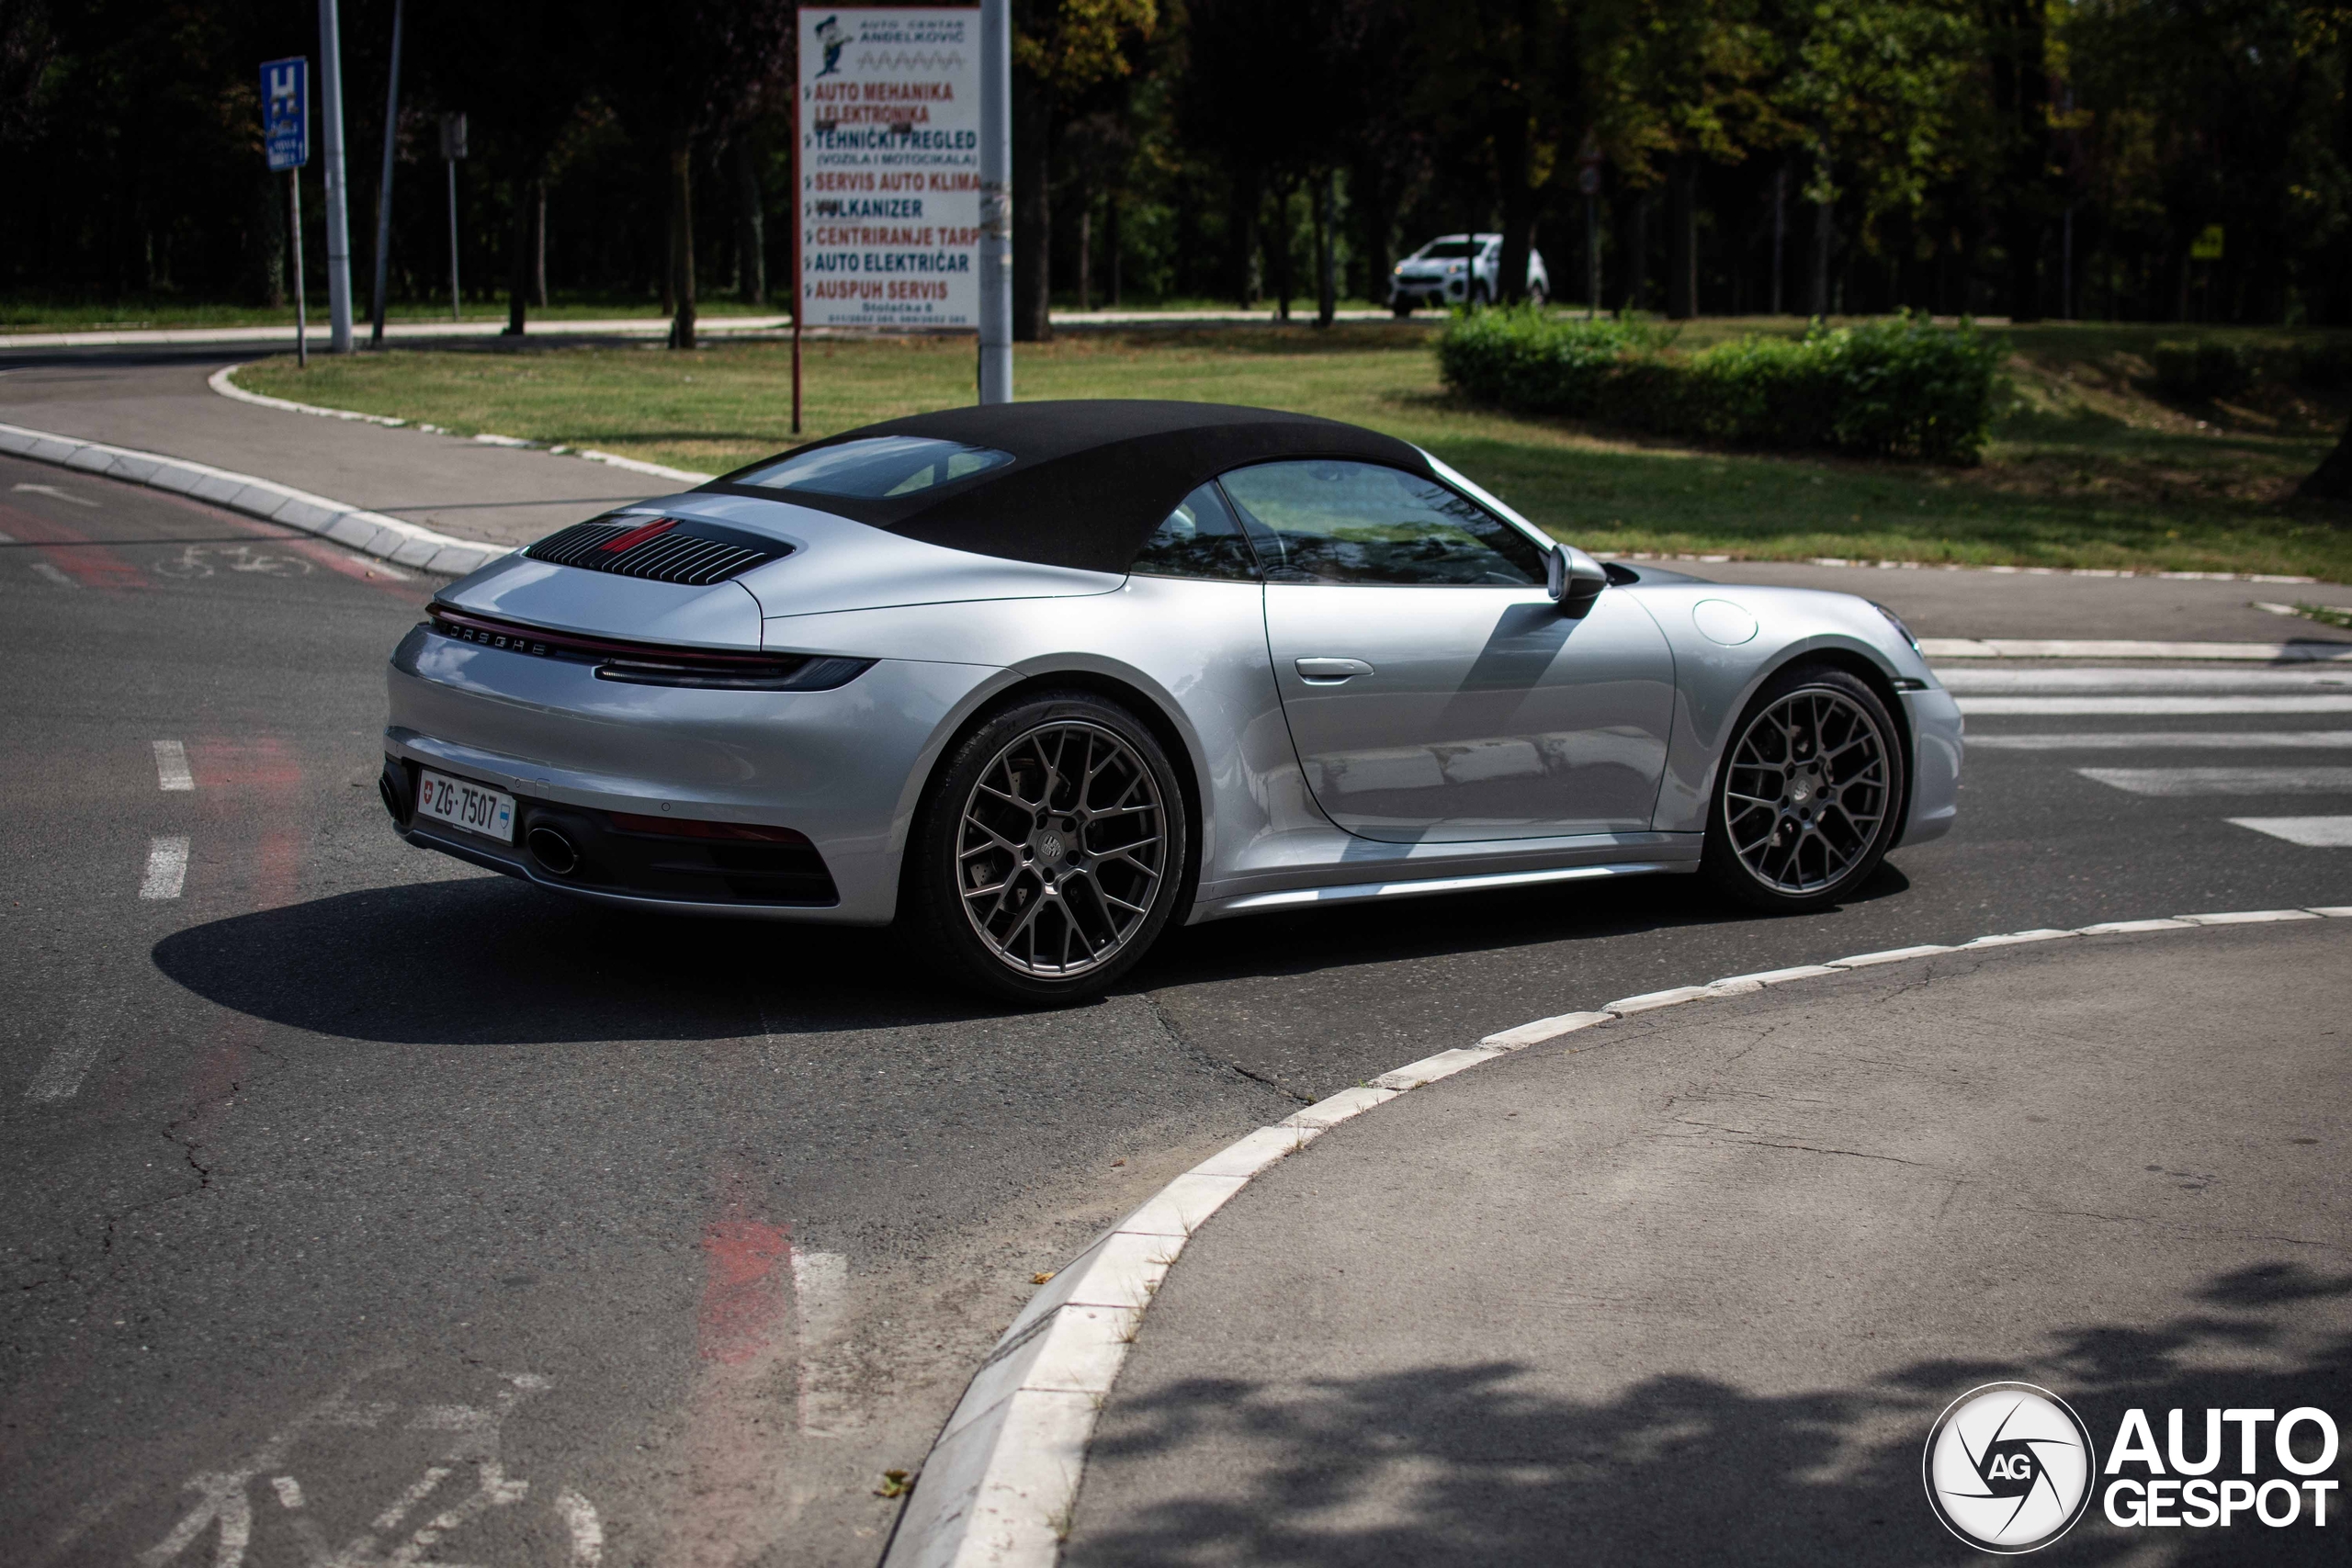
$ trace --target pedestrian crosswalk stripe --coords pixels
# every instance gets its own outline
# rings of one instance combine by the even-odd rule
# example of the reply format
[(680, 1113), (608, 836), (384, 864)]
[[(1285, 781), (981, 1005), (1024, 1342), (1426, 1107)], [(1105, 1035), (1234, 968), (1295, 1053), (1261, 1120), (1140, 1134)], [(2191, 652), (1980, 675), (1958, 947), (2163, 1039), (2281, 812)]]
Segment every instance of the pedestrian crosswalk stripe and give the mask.
[(2237, 691), (2272, 693), (2311, 690), (2352, 691), (2352, 669), (2268, 670), (2104, 668), (2076, 666), (2030, 669), (1939, 669), (1938, 678), (1949, 691), (1970, 694), (2189, 692), (2196, 691)]
[(1968, 750), (2352, 750), (2352, 729), (2332, 730), (2267, 731), (2206, 730), (2200, 731), (2041, 733), (1972, 735), (1967, 738)]
[(2189, 767), (2186, 768), (2086, 768), (2075, 770), (2083, 776), (2133, 794), (2148, 795), (2258, 795), (2352, 793), (2352, 767), (2268, 768)]
[(2162, 696), (1962, 696), (1955, 699), (1962, 714), (1968, 716), (2243, 716), (2292, 713), (2352, 713), (2352, 695), (2311, 694), (2307, 695)]
[(2352, 816), (2330, 817), (2240, 818), (2229, 818), (2232, 823), (2301, 846), (2314, 848), (2352, 847)]

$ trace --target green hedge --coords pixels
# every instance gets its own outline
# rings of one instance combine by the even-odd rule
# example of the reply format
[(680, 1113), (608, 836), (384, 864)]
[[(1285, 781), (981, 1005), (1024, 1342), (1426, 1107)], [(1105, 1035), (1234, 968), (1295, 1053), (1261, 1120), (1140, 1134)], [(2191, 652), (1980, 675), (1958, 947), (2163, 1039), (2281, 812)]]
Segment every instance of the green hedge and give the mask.
[(1567, 415), (1657, 433), (1729, 443), (1973, 463), (1983, 448), (1995, 408), (2000, 351), (1966, 325), (1949, 331), (1915, 320), (1829, 329), (1817, 323), (1801, 339), (1751, 335), (1689, 355), (1673, 351), (1669, 333), (1645, 321), (1582, 320), (1521, 307), (1472, 311), (1456, 319), (1439, 345), (1441, 370), (1447, 382), (1473, 398), (1526, 411)]

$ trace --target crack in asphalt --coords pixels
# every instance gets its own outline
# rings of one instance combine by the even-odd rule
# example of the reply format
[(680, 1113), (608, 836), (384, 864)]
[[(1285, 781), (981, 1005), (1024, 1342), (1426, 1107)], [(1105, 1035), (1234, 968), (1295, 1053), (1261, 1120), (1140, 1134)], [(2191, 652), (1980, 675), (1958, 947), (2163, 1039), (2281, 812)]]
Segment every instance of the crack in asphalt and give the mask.
[(1303, 1106), (1315, 1103), (1314, 1098), (1301, 1093), (1272, 1078), (1201, 1047), (1189, 1039), (1175, 1018), (1154, 994), (1136, 993), (1162, 1030), (1178, 1048), (1200, 1062), (1218, 1070), (1227, 1071), (1272, 1090)]

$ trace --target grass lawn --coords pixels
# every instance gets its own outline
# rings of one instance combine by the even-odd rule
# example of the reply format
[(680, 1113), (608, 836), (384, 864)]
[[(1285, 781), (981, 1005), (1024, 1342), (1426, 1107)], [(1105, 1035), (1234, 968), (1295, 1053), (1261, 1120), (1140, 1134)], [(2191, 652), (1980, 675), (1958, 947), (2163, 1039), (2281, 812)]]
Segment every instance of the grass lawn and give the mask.
[[(1168, 397), (1299, 409), (1383, 429), (1422, 445), (1488, 485), (1557, 535), (1600, 552), (1689, 552), (1781, 559), (1825, 556), (1972, 563), (2304, 573), (2352, 581), (2352, 518), (2289, 510), (2285, 498), (2331, 446), (2346, 409), (2274, 389), (2234, 406), (2169, 408), (2147, 392), (2148, 349), (2189, 329), (2056, 324), (2007, 331), (2014, 395), (1983, 465), (1968, 469), (1696, 449), (1559, 421), (1507, 414), (1464, 402), (1440, 384), (1431, 348), (1435, 322), (1076, 333), (1017, 350), (1016, 383), (1022, 398)], [(715, 473), (792, 446), (788, 349), (765, 344), (720, 344), (684, 355), (653, 345), (580, 348), (475, 347), (314, 360), (307, 374), (279, 357), (240, 370), (239, 384), (272, 395), (636, 457)], [(971, 399), (975, 353), (969, 339), (817, 340), (806, 344), (807, 437)], [(1743, 330), (1800, 330), (1787, 321), (1708, 322), (1694, 325), (1693, 344)], [(2252, 343), (2284, 340), (2281, 330), (2230, 332)]]

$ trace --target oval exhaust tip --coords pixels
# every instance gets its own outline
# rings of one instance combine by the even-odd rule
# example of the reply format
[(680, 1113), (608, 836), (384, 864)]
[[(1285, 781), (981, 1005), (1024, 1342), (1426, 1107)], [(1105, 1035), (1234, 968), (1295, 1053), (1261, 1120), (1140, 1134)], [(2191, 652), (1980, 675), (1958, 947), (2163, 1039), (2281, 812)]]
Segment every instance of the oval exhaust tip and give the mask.
[(547, 870), (555, 875), (569, 875), (581, 863), (578, 851), (570, 839), (558, 829), (543, 826), (533, 829), (526, 837), (526, 845), (537, 861)]

